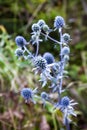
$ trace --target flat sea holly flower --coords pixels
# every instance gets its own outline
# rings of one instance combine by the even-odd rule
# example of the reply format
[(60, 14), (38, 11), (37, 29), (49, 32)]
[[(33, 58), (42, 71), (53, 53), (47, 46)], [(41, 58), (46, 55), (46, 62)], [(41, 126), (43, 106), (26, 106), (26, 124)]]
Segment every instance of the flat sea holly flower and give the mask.
[(17, 45), (17, 46), (22, 47), (23, 47), (28, 44), (27, 43), (27, 42), (23, 36), (17, 36), (15, 39), (15, 41)]
[(64, 125), (66, 123), (66, 119), (68, 119), (69, 122), (70, 120), (69, 116), (71, 115), (76, 116), (76, 114), (75, 114), (73, 106), (79, 103), (73, 102), (75, 100), (71, 100), (67, 97), (69, 96), (64, 96), (66, 97), (62, 97), (59, 103), (56, 104), (55, 107), (56, 108), (60, 109), (63, 113), (64, 118), (63, 119)]
[(39, 25), (41, 29), (42, 29), (45, 24), (45, 21), (42, 19), (40, 19), (37, 24)]
[(22, 57), (24, 53), (24, 52), (21, 48), (17, 48), (15, 51), (15, 55), (19, 57)]
[(44, 53), (43, 57), (47, 62), (47, 64), (51, 64), (55, 61), (54, 58), (54, 57), (51, 53), (47, 52), (45, 53)]
[(62, 39), (63, 43), (69, 43), (69, 42), (71, 39), (69, 34), (68, 33), (65, 33), (62, 35)]
[(45, 92), (42, 92), (41, 94), (41, 98), (43, 102), (44, 107), (46, 105), (46, 101), (50, 101), (49, 95)]
[(65, 22), (63, 17), (59, 16), (55, 17), (54, 23), (54, 27), (57, 29), (61, 28), (65, 26)]
[(40, 31), (40, 26), (36, 23), (32, 25), (32, 30), (33, 32), (37, 32)]
[(52, 28), (51, 30), (47, 24), (46, 24), (42, 26), (44, 27), (42, 28), (45, 33), (46, 33), (45, 39), (46, 41), (49, 34), (52, 30)]
[(27, 102), (31, 101), (32, 102), (35, 104), (36, 103), (33, 98), (34, 98), (34, 94), (37, 92), (37, 88), (33, 90), (29, 88), (23, 88), (21, 91), (21, 95), (25, 100)]
[(47, 64), (46, 60), (42, 57), (40, 56), (38, 56), (34, 58), (34, 62), (33, 62), (36, 68), (40, 70), (45, 70), (47, 65)]
[(61, 55), (68, 55), (70, 52), (70, 48), (66, 46), (64, 47), (63, 47), (61, 51)]

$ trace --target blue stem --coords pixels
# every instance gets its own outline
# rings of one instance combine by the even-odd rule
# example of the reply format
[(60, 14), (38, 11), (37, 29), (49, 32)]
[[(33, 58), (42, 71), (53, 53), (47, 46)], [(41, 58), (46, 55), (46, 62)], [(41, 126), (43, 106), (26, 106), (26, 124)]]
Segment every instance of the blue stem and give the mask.
[(66, 130), (70, 130), (70, 125), (68, 119), (66, 117)]
[(59, 31), (60, 35), (60, 63), (61, 61), (60, 70), (60, 77), (61, 75), (60, 84), (60, 94), (62, 89), (62, 85), (63, 77), (62, 79), (63, 73), (63, 68), (62, 55), (61, 53), (62, 49), (62, 29), (60, 27)]
[[(59, 42), (48, 35), (47, 34), (47, 39), (48, 38), (52, 41), (58, 44), (60, 44), (60, 42)], [(45, 36), (46, 36), (46, 34), (45, 34), (41, 32), (42, 35)]]
[(36, 52), (35, 56), (39, 55), (38, 54), (39, 48), (39, 43), (37, 43), (36, 50)]

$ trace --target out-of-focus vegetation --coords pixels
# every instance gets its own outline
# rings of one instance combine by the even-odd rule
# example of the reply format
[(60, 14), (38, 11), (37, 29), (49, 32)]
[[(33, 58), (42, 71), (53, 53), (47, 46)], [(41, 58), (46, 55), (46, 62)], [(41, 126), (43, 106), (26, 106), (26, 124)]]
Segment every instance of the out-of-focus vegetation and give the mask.
[[(60, 15), (64, 17), (69, 28), (65, 31), (70, 33), (72, 40), (70, 44), (71, 52), (70, 61), (67, 67), (69, 71), (69, 78), (66, 80), (64, 80), (63, 86), (67, 88), (67, 94), (77, 102), (79, 103), (76, 108), (77, 116), (76, 118), (72, 119), (73, 121), (71, 124), (71, 130), (87, 130), (87, 19), (87, 1), (85, 0), (28, 0), (14, 0), (16, 1), (10, 0), (0, 0), (0, 129), (3, 130), (63, 130), (65, 129), (63, 125), (60, 111), (52, 112), (52, 106), (49, 104), (47, 104), (46, 108), (42, 108), (41, 102), (35, 105), (31, 104), (26, 104), (20, 96), (20, 92), (21, 88), (25, 87), (29, 87), (34, 88), (38, 86), (40, 90), (40, 85), (38, 81), (38, 77), (35, 77), (31, 70), (32, 68), (30, 62), (25, 61), (22, 59), (18, 60), (14, 53), (16, 48), (14, 39), (16, 35), (23, 35), (28, 41), (30, 37), (31, 25), (35, 22), (40, 19), (44, 19), (51, 28), (53, 28), (53, 24), (55, 16)], [(47, 51), (52, 52), (57, 59), (59, 52), (59, 48), (57, 49), (53, 48), (54, 44), (49, 41), (41, 43), (40, 48), (40, 53), (42, 54)], [(53, 38), (59, 39), (56, 32), (55, 35), (51, 34)], [(51, 95), (55, 97), (57, 95)], [(35, 50), (31, 48), (33, 51)]]

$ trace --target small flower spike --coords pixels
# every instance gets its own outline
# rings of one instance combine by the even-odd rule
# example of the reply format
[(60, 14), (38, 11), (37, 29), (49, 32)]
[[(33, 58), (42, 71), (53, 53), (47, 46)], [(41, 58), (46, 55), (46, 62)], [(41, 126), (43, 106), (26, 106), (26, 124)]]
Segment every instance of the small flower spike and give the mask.
[(41, 29), (42, 29), (45, 24), (45, 21), (41, 19), (40, 19), (37, 24), (39, 25)]
[(35, 24), (32, 25), (32, 28), (33, 32), (37, 32), (40, 31), (40, 26), (39, 25), (35, 23)]
[(63, 18), (64, 17), (58, 16), (56, 17), (55, 18), (54, 23), (54, 27), (57, 29), (61, 28), (65, 26), (65, 22)]
[(55, 61), (54, 58), (54, 57), (51, 53), (47, 52), (45, 53), (44, 53), (43, 57), (47, 62), (47, 64), (51, 64)]
[(15, 55), (19, 57), (22, 57), (24, 53), (24, 52), (21, 48), (17, 48), (15, 51)]
[(72, 102), (75, 100), (70, 100), (68, 96), (65, 96), (64, 98), (63, 96), (59, 103), (56, 104), (55, 107), (56, 108), (60, 109), (63, 113), (64, 115), (63, 121), (65, 125), (66, 121), (66, 119), (70, 122), (71, 121), (69, 116), (71, 115), (76, 116), (76, 114), (75, 114), (73, 106), (77, 104), (78, 103)]
[(41, 98), (43, 102), (44, 107), (46, 105), (46, 101), (49, 101), (50, 100), (49, 96), (46, 92), (42, 92), (41, 94)]
[(63, 43), (67, 43), (68, 44), (71, 39), (70, 40), (70, 35), (68, 33), (64, 33), (62, 36)]
[(21, 95), (25, 100), (27, 102), (31, 101), (32, 102), (35, 104), (35, 101), (33, 99), (34, 95), (36, 92), (36, 90), (33, 90), (29, 88), (23, 88), (21, 91)]
[(21, 47), (25, 47), (23, 46), (27, 45), (27, 42), (24, 37), (20, 36), (17, 36), (15, 39), (15, 41), (17, 45), (17, 46)]
[(70, 48), (65, 46), (66, 47), (63, 47), (61, 51), (61, 55), (68, 55), (70, 52)]

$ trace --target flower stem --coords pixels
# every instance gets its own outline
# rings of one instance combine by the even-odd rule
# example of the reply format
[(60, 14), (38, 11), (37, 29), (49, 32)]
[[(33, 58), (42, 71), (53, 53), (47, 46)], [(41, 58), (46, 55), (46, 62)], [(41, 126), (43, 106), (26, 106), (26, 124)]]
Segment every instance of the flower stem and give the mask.
[(59, 31), (60, 35), (60, 63), (61, 61), (60, 68), (60, 77), (61, 75), (60, 84), (60, 94), (62, 89), (62, 85), (63, 77), (62, 79), (63, 73), (63, 68), (62, 55), (61, 53), (62, 49), (62, 29), (60, 27)]
[(36, 46), (36, 52), (35, 56), (39, 55), (38, 54), (39, 48), (39, 43), (37, 43)]
[[(58, 44), (60, 44), (60, 42), (59, 42), (48, 35), (47, 34), (47, 39), (48, 38), (52, 41)], [(45, 34), (42, 32), (40, 33), (44, 36), (46, 36), (46, 34)]]
[(70, 125), (68, 119), (66, 117), (66, 130), (70, 130)]

